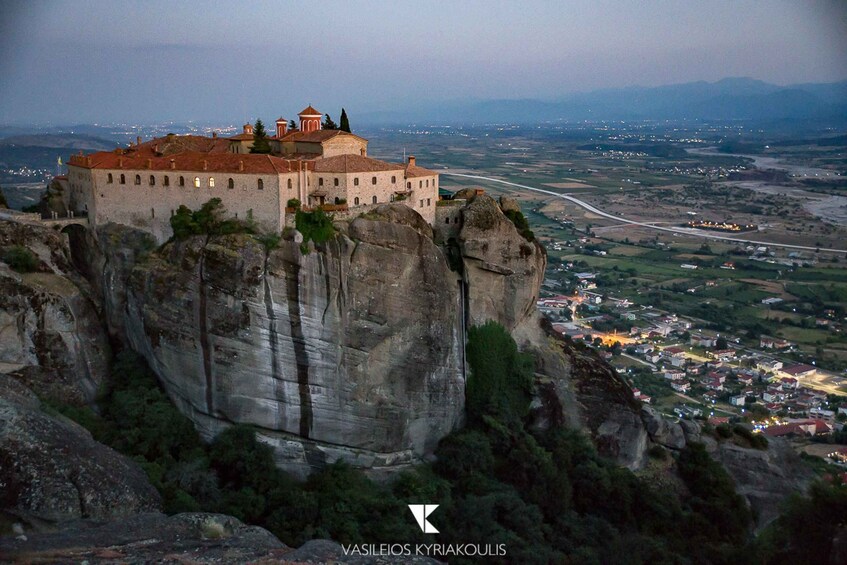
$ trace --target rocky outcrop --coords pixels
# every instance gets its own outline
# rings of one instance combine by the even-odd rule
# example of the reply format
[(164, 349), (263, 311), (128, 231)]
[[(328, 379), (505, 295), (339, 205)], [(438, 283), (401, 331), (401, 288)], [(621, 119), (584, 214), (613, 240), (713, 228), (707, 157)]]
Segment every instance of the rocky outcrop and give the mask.
[(686, 443), (686, 437), (683, 428), (679, 423), (670, 421), (666, 419), (650, 406), (644, 405), (641, 409), (641, 418), (645, 426), (645, 428), (651, 440), (655, 443), (674, 450), (679, 450), (685, 447)]
[(511, 331), (537, 314), (536, 303), (546, 267), (546, 252), (538, 243), (524, 239), (492, 198), (486, 195), (479, 195), (462, 211), (463, 223), (458, 239), (462, 257), (464, 277), (468, 290), (468, 317), (471, 325), (478, 325), (490, 320), (496, 321)]
[(341, 545), (330, 540), (311, 540), (296, 550), (285, 545), (264, 528), (249, 526), (230, 516), (206, 513), (186, 513), (169, 516), (149, 511), (117, 521), (106, 522), (80, 521), (65, 524), (56, 532), (34, 534), (26, 531), (18, 537), (0, 538), (0, 554), (17, 562), (53, 564), (76, 563), (111, 563), (118, 564), (175, 563), (209, 564), (232, 563), (314, 564), (338, 563), (360, 565), (379, 563), (433, 565), (438, 562), (426, 557), (374, 557), (354, 555), (346, 555)]
[(64, 417), (49, 415), (41, 410), (39, 400), (31, 391), (10, 376), (0, 374), (0, 508), (27, 521), (64, 521), (83, 518), (100, 519), (131, 514), (139, 511), (159, 509), (159, 495), (149, 483), (145, 474), (137, 464), (94, 440), (88, 431)]
[(757, 529), (761, 529), (779, 516), (781, 503), (792, 493), (804, 492), (813, 478), (812, 470), (804, 464), (792, 447), (787, 441), (779, 438), (769, 438), (768, 448), (763, 450), (746, 448), (729, 441), (707, 444), (710, 449), (712, 457), (723, 464), (735, 482), (738, 493), (745, 497), (752, 509)]
[(38, 260), (37, 272), (17, 273), (0, 261), (0, 373), (13, 373), (42, 396), (78, 404), (91, 402), (108, 369), (109, 349), (104, 326), (91, 299), (88, 283), (74, 271), (65, 239), (52, 229), (0, 220), (0, 251), (16, 246), (27, 248)]
[[(105, 261), (104, 291), (110, 312), (122, 312), (118, 327), (135, 350), (143, 354), (179, 408), (190, 417), (207, 439), (232, 422), (252, 423), (260, 429), (260, 437), (275, 448), (279, 464), (298, 475), (338, 459), (369, 469), (400, 466), (420, 460), (433, 451), (439, 439), (461, 424), (464, 405), (463, 343), (457, 275), (449, 270), (443, 251), (431, 240), (431, 228), (406, 206), (383, 206), (353, 221), (336, 238), (305, 255), (296, 241), (285, 241), (269, 252), (252, 236), (198, 237), (170, 244), (126, 272), (125, 251), (109, 249)], [(112, 227), (97, 235), (115, 239)]]

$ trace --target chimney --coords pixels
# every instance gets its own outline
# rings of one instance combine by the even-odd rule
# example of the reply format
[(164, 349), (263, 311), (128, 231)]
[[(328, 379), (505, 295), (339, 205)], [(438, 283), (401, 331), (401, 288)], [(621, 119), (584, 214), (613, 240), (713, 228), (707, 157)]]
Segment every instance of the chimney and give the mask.
[(279, 118), (276, 122), (276, 137), (281, 138), (287, 134), (288, 122), (285, 118)]
[(175, 168), (175, 161), (174, 159), (170, 159), (170, 167), (173, 171)]
[(147, 168), (150, 169), (152, 168), (152, 159), (147, 158)]
[(207, 160), (204, 159), (202, 162), (203, 164), (203, 171), (207, 171), (207, 165), (208, 167)]
[(123, 158), (121, 157), (119, 157), (119, 168), (123, 168)]
[(253, 134), (253, 125), (248, 123), (243, 125), (243, 133), (246, 134)]
[(153, 149), (155, 153), (158, 153), (159, 151), (159, 147), (158, 143), (154, 145)]
[(244, 170), (244, 165), (243, 160), (240, 160), (239, 163), (239, 172), (243, 172)]
[(137, 145), (140, 146), (141, 144), (141, 136), (137, 136)]
[(411, 166), (416, 166), (416, 160), (415, 156), (409, 156), (408, 159), (408, 165)]

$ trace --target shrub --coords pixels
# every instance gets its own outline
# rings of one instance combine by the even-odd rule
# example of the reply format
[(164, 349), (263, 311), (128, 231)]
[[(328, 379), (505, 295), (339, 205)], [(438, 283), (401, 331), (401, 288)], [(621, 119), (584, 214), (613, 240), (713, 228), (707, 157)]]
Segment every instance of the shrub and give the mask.
[(233, 218), (226, 218), (226, 210), (220, 198), (212, 198), (194, 212), (182, 204), (170, 219), (171, 226), (176, 239), (183, 239), (192, 235), (223, 235), (235, 233), (253, 233), (254, 229), (252, 223), (252, 209), (248, 215), (248, 222), (243, 222)]
[(20, 273), (27, 273), (36, 271), (39, 265), (39, 261), (35, 255), (27, 248), (19, 245), (16, 245), (6, 250), (3, 255), (3, 261), (13, 270)]
[(287, 201), (286, 207), (291, 208), (295, 208), (293, 209), (299, 210), (301, 206), (301, 202), (300, 200), (295, 198), (292, 198)]
[(303, 243), (300, 249), (305, 253), (308, 249), (307, 244), (310, 240), (318, 244), (326, 242), (335, 236), (335, 229), (332, 223), (332, 217), (328, 215), (319, 208), (311, 212), (305, 212), (301, 210), (297, 210), (295, 217), (295, 224), (296, 228), (303, 236)]
[(529, 242), (536, 240), (534, 234), (530, 228), (527, 220), (520, 210), (507, 210), (505, 213), (506, 217), (514, 224), (518, 231)]

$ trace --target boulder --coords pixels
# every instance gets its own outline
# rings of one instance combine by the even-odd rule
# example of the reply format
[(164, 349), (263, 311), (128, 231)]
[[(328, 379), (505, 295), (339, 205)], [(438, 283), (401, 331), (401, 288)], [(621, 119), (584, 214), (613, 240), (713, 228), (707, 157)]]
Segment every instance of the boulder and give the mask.
[(519, 203), (517, 199), (507, 196), (503, 195), (499, 197), (499, 204), (501, 209), (504, 213), (510, 211), (521, 212), (521, 208)]
[(679, 423), (668, 421), (650, 406), (644, 405), (641, 409), (641, 418), (645, 426), (647, 432), (653, 442), (668, 448), (678, 450), (685, 447), (686, 441), (683, 429)]
[(138, 464), (94, 440), (88, 431), (64, 417), (48, 415), (40, 409), (40, 403), (35, 394), (8, 375), (0, 375), (0, 507), (27, 520), (64, 521), (82, 518), (104, 519), (160, 508), (160, 497)]

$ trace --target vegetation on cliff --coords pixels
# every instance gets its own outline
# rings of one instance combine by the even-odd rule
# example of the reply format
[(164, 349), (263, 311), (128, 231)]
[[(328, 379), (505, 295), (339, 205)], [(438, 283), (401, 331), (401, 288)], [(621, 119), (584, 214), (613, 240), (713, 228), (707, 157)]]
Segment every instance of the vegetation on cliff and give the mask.
[(333, 238), (336, 232), (332, 222), (332, 217), (328, 215), (320, 208), (316, 208), (313, 212), (308, 212), (298, 209), (295, 215), (295, 224), (297, 231), (301, 233), (303, 237), (303, 241), (301, 249), (304, 253), (308, 250), (307, 243), (312, 240), (315, 244), (323, 243)]
[(20, 273), (27, 273), (36, 271), (39, 265), (39, 261), (35, 254), (27, 248), (19, 245), (15, 245), (4, 250), (2, 256), (2, 260), (13, 270)]
[(518, 231), (526, 240), (531, 242), (535, 240), (534, 234), (530, 227), (527, 219), (520, 210), (505, 210), (504, 213), (509, 220), (514, 224)]
[(176, 212), (169, 220), (174, 234), (174, 238), (178, 240), (194, 235), (223, 235), (235, 233), (252, 233), (256, 231), (249, 218), (245, 221), (227, 217), (226, 209), (220, 198), (213, 198), (202, 205), (200, 209), (193, 211), (184, 205), (180, 206)]

